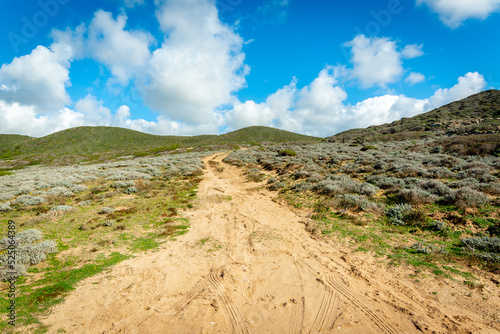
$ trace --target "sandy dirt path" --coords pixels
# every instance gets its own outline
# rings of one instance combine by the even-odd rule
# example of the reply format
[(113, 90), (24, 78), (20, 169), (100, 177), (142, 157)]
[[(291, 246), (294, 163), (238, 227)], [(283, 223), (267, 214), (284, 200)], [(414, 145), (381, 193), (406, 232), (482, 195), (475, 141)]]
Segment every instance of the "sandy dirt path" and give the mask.
[[(305, 213), (297, 213), (273, 201), (276, 195), (262, 188), (261, 184), (246, 181), (240, 169), (224, 164), (224, 171), (220, 172), (208, 163), (211, 159), (220, 163), (227, 153), (204, 158), (207, 167), (198, 195), (201, 202), (198, 208), (185, 213), (192, 223), (189, 232), (164, 245), (157, 251), (122, 262), (110, 271), (85, 280), (44, 320), (53, 334), (62, 329), (69, 333), (365, 333), (497, 333), (495, 329), (485, 324), (498, 322), (498, 306), (473, 307), (466, 297), (444, 300), (430, 294), (431, 287), (419, 289), (414, 283), (404, 279), (408, 273), (392, 269), (385, 269), (366, 254), (352, 253), (340, 244), (314, 238), (305, 228), (308, 219)], [(456, 288), (444, 282), (439, 291), (451, 291)], [(498, 294), (490, 300), (492, 305), (498, 305)]]

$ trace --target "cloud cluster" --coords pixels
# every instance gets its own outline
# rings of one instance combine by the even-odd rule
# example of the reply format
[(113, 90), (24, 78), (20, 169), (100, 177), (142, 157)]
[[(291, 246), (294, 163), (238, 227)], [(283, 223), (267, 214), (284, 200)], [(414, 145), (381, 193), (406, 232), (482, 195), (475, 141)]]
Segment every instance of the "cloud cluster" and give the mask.
[(23, 105), (16, 102), (10, 103), (0, 100), (0, 133), (24, 134), (34, 136), (42, 136), (54, 132), (80, 125), (78, 118), (83, 117), (67, 108), (63, 108), (53, 113), (44, 115), (38, 113), (35, 107)]
[[(417, 99), (401, 95), (387, 94), (367, 99), (354, 105), (348, 104), (345, 83), (357, 82), (362, 88), (379, 87), (385, 90), (389, 85), (403, 80), (411, 85), (424, 81), (425, 75), (407, 70), (403, 62), (423, 55), (423, 45), (413, 44), (400, 47), (397, 42), (388, 38), (358, 36), (345, 44), (352, 51), (351, 66), (326, 66), (313, 81), (300, 88), (295, 78), (262, 101), (239, 101), (235, 94), (246, 85), (246, 76), (249, 72), (242, 49), (244, 41), (233, 28), (220, 21), (214, 0), (155, 0), (156, 16), (164, 39), (158, 42), (147, 32), (127, 28), (127, 16), (122, 14), (114, 18), (111, 13), (100, 10), (96, 12), (90, 22), (71, 29), (52, 32), (54, 43), (49, 47), (39, 46), (30, 53), (0, 67), (0, 133), (18, 133), (40, 136), (71, 127), (87, 125), (119, 126), (150, 133), (180, 135), (207, 133), (216, 133), (222, 128), (236, 129), (253, 125), (265, 125), (313, 135), (326, 136), (348, 129), (393, 121), (404, 116), (413, 116), (444, 104), (481, 91), (486, 85), (483, 76), (476, 72), (466, 73), (454, 87), (438, 89), (428, 99)], [(140, 94), (139, 100), (160, 114), (155, 121), (134, 118), (125, 98), (111, 109), (91, 94), (73, 103), (65, 88), (71, 85), (69, 73), (72, 62), (88, 57), (107, 68), (111, 76), (107, 84), (119, 90), (130, 85)], [(286, 10), (289, 2), (285, 0), (274, 0), (269, 5)], [(143, 0), (125, 0), (125, 6), (131, 7), (143, 4)]]
[[(23, 133), (38, 134), (50, 132), (57, 127), (46, 120), (65, 113), (67, 118), (70, 110), (71, 120), (59, 124), (83, 125), (90, 124), (116, 124), (117, 120), (110, 120), (111, 112), (103, 106), (103, 102), (89, 96), (75, 104), (73, 110), (67, 108), (72, 102), (65, 88), (70, 85), (69, 70), (71, 62), (85, 58), (92, 59), (106, 67), (112, 75), (107, 84), (126, 86), (132, 82), (147, 106), (160, 113), (157, 122), (133, 121), (128, 118), (121, 123), (126, 126), (151, 132), (178, 133), (197, 131), (217, 132), (222, 116), (217, 109), (234, 101), (234, 93), (246, 85), (245, 77), (249, 72), (249, 67), (244, 63), (245, 55), (242, 51), (243, 39), (230, 27), (220, 21), (214, 1), (210, 0), (155, 0), (156, 16), (165, 37), (159, 48), (153, 49), (156, 41), (149, 33), (127, 28), (127, 16), (122, 14), (115, 18), (108, 12), (98, 10), (89, 24), (82, 24), (75, 28), (52, 32), (53, 44), (50, 48), (40, 46), (29, 55), (14, 59), (12, 63), (3, 65), (0, 71), (0, 98), (3, 102), (2, 113), (7, 114), (6, 109), (28, 106), (34, 116), (34, 126), (46, 126), (46, 131), (36, 130), (32, 127), (22, 128)], [(125, 6), (140, 5), (143, 1), (126, 1)], [(16, 131), (10, 126), (4, 126), (5, 131)], [(49, 111), (53, 116), (46, 116)]]
[(458, 83), (454, 86), (448, 89), (438, 89), (434, 94), (429, 100), (430, 107), (435, 108), (456, 100), (458, 100), (481, 91), (486, 87), (486, 82), (483, 76), (477, 72), (470, 72), (463, 76), (458, 78)]
[(77, 59), (87, 57), (95, 60), (107, 67), (110, 71), (113, 77), (112, 82), (116, 82), (122, 85), (126, 85), (130, 79), (134, 78), (137, 72), (142, 71), (150, 59), (150, 54), (149, 47), (154, 42), (154, 38), (148, 33), (135, 30), (130, 31), (126, 29), (127, 16), (123, 14), (118, 16), (115, 20), (109, 12), (98, 10), (89, 25), (82, 24), (73, 30), (69, 29), (65, 31), (54, 31), (52, 34), (56, 45), (60, 46), (64, 45), (68, 51), (69, 56)]
[(77, 58), (89, 57), (106, 66), (113, 76), (108, 83), (126, 86), (132, 79), (147, 106), (172, 120), (201, 125), (218, 117), (214, 112), (219, 106), (231, 103), (233, 94), (247, 84), (245, 78), (250, 68), (244, 64), (245, 55), (242, 51), (243, 39), (228, 26), (220, 21), (214, 2), (209, 0), (155, 0), (156, 14), (164, 39), (159, 47), (151, 50), (155, 41), (151, 35), (142, 31), (126, 29), (127, 17), (123, 14), (114, 19), (110, 13), (100, 10), (96, 12), (89, 26), (82, 25), (73, 30), (55, 31), (53, 37), (58, 45), (68, 45), (72, 55)]
[(354, 105), (344, 104), (348, 94), (338, 84), (342, 71), (328, 65), (313, 82), (301, 89), (297, 89), (295, 81), (269, 96), (265, 102), (258, 104), (252, 101), (236, 104), (234, 109), (228, 112), (228, 123), (232, 130), (251, 125), (262, 125), (279, 127), (287, 130), (319, 136), (328, 136), (348, 129), (365, 127), (389, 122), (404, 117), (411, 117), (424, 112), (429, 111), (442, 105), (468, 96), (479, 92), (485, 88), (486, 84), (484, 77), (475, 71), (458, 78), (458, 83), (449, 89), (439, 89), (430, 97), (426, 99), (417, 99), (401, 95), (388, 94), (367, 99)]
[(103, 102), (90, 95), (89, 95), (75, 103), (74, 110), (66, 107), (56, 110), (49, 114), (43, 114), (39, 113), (36, 107), (23, 105), (16, 102), (12, 103), (0, 100), (0, 133), (23, 134), (31, 136), (40, 137), (69, 128), (81, 126), (113, 126), (127, 128), (148, 133), (162, 135), (168, 134), (173, 135), (188, 135), (204, 133), (217, 133), (217, 127), (212, 124), (201, 125), (197, 126), (181, 124), (181, 123), (169, 120), (163, 116), (159, 115), (155, 121), (147, 121), (143, 119), (132, 119), (129, 106), (124, 105), (120, 106), (117, 110), (113, 112), (109, 109), (103, 106)]
[(244, 63), (245, 55), (242, 51), (243, 39), (228, 26), (222, 23), (219, 19), (216, 7), (211, 1), (197, 0), (174, 1), (170, 0), (156, 0), (157, 8), (157, 15), (161, 28), (168, 37), (163, 42), (160, 48), (153, 52), (150, 67), (146, 72), (149, 76), (141, 80), (139, 86), (143, 91), (147, 105), (172, 119), (198, 125), (213, 121), (215, 112), (219, 106), (231, 103), (233, 93), (237, 91), (246, 85), (245, 77), (250, 70)]
[(41, 112), (49, 112), (55, 109), (61, 108), (70, 102), (70, 98), (66, 90), (66, 86), (70, 85), (69, 76), (69, 66), (68, 59), (50, 49), (43, 46), (39, 46), (30, 53), (31, 54), (16, 58), (9, 64), (5, 64), (0, 67), (0, 99), (7, 103), (17, 103), (28, 106), (37, 106)]
[(500, 10), (500, 0), (477, 0), (473, 1), (461, 0), (416, 0), (417, 5), (421, 5), (423, 4), (427, 5), (430, 9), (439, 14), (440, 18), (443, 23), (451, 28), (458, 28), (465, 20), (473, 18), (478, 19), (485, 19), (492, 13)]
[(351, 41), (343, 44), (351, 49), (352, 56), (351, 61), (353, 67), (351, 71), (351, 78), (358, 80), (363, 88), (368, 88), (377, 85), (384, 88), (389, 84), (399, 81), (404, 74), (403, 59), (409, 59), (418, 57), (423, 55), (422, 45), (407, 45), (401, 50), (399, 50), (396, 42), (388, 38), (370, 37), (363, 35), (358, 35)]

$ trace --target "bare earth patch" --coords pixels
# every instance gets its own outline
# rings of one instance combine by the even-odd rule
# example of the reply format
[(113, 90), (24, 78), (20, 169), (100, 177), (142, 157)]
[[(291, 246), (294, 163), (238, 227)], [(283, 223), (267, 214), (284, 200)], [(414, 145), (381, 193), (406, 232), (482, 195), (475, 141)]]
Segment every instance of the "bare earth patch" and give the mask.
[(366, 253), (354, 252), (343, 244), (324, 238), (314, 238), (306, 229), (307, 213), (293, 210), (272, 200), (277, 195), (263, 189), (261, 184), (249, 182), (238, 168), (222, 163), (225, 153), (204, 158), (207, 167), (198, 194), (200, 203), (195, 210), (186, 213), (191, 223), (190, 233), (179, 236), (176, 242), (167, 242), (157, 251), (119, 263), (110, 271), (84, 280), (43, 322), (51, 326), (49, 332), (90, 333), (397, 333), (500, 333), (500, 290), (492, 283), (473, 290), (460, 282), (442, 278), (428, 278), (418, 282), (408, 278), (414, 269), (401, 267), (388, 268)]

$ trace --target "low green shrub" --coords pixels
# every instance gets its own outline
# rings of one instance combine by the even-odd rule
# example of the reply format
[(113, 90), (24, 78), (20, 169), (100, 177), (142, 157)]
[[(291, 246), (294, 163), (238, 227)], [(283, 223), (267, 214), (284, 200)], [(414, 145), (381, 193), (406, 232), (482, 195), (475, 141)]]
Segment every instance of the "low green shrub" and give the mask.
[(374, 150), (378, 150), (378, 148), (374, 146), (370, 145), (366, 145), (362, 147), (361, 150), (362, 151)]
[(278, 153), (279, 156), (290, 156), (292, 157), (297, 155), (297, 153), (295, 151), (287, 149), (288, 150), (280, 150)]

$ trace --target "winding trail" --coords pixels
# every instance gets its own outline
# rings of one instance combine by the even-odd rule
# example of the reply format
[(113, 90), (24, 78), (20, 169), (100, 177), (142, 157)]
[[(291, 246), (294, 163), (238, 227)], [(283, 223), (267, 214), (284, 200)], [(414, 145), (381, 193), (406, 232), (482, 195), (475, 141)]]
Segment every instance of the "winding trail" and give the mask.
[[(157, 251), (122, 262), (110, 271), (85, 280), (43, 322), (50, 326), (50, 334), (62, 328), (68, 333), (284, 333), (416, 333), (429, 332), (446, 333), (453, 325), (453, 319), (444, 320), (445, 312), (437, 303), (420, 295), (412, 285), (399, 281), (399, 274), (376, 268), (364, 270), (342, 245), (312, 237), (304, 228), (307, 217), (273, 201), (276, 195), (263, 189), (262, 185), (246, 181), (240, 169), (222, 163), (226, 153), (204, 158), (207, 168), (197, 194), (201, 203), (198, 208), (185, 213), (191, 224), (190, 232), (178, 237), (176, 242), (167, 242)], [(224, 167), (224, 171), (217, 171), (210, 163), (212, 159)], [(478, 334), (483, 327), (470, 325)]]

